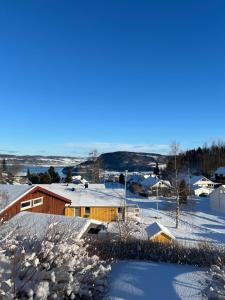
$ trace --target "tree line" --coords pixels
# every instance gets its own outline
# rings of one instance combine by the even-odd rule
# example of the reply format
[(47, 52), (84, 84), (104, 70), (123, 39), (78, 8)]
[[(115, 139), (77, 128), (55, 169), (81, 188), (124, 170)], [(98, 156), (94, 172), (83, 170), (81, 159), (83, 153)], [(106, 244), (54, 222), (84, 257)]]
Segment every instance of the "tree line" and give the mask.
[[(180, 173), (187, 174), (199, 175), (203, 175), (207, 177), (211, 177), (214, 173), (217, 168), (221, 166), (225, 166), (225, 142), (220, 141), (216, 142), (213, 142), (211, 146), (205, 144), (201, 147), (183, 152), (179, 153), (177, 156), (177, 167)], [(174, 173), (174, 157), (172, 154), (169, 159), (165, 172), (166, 178), (172, 173)]]

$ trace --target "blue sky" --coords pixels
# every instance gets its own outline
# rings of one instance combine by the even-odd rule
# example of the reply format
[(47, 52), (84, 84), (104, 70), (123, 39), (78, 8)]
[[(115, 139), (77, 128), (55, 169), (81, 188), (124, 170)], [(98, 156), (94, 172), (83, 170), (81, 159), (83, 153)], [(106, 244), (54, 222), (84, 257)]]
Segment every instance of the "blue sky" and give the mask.
[(24, 0), (16, 1), (5, 0), (0, 2), (0, 126), (0, 151), (21, 154), (36, 154), (85, 155), (94, 147), (101, 152), (117, 150), (129, 150), (167, 153), (169, 144), (176, 139), (185, 150), (219, 138), (225, 139), (225, 1), (190, 0), (154, 1), (133, 0), (71, 1), (40, 0), (36, 1)]

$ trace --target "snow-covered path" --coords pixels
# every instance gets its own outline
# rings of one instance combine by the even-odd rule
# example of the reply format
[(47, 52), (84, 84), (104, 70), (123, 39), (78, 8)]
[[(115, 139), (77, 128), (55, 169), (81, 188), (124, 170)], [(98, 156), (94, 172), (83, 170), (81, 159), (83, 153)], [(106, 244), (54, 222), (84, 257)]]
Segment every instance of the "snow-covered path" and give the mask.
[(105, 298), (108, 300), (152, 300), (166, 299), (167, 300), (175, 300), (179, 299), (186, 300), (198, 300), (203, 299), (202, 292), (204, 285), (205, 274), (203, 269), (189, 266), (185, 266), (170, 264), (133, 261), (123, 261), (125, 262), (120, 262), (113, 265), (111, 275), (109, 280), (110, 286), (109, 295)]

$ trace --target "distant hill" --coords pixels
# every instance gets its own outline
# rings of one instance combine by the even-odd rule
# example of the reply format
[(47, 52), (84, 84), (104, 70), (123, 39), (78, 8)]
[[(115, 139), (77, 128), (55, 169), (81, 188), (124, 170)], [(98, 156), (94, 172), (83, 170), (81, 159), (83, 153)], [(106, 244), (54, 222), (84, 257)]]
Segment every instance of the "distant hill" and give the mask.
[[(127, 170), (131, 172), (138, 171), (152, 171), (157, 162), (161, 166), (166, 164), (168, 160), (168, 156), (164, 155), (152, 153), (148, 153), (121, 151), (116, 152), (106, 153), (102, 154), (98, 157), (96, 162), (99, 166), (100, 169), (111, 171), (122, 171)], [(73, 170), (75, 172), (84, 171), (92, 166), (93, 162), (89, 160), (81, 163), (76, 166)]]
[(3, 158), (5, 158), (7, 162), (7, 164), (12, 165), (22, 165), (47, 166), (51, 166), (49, 165), (55, 166), (59, 166), (76, 165), (81, 162), (84, 161), (84, 158), (75, 157), (57, 156), (51, 156), (31, 155), (21, 155), (23, 156), (16, 155), (4, 154), (0, 154), (0, 163)]

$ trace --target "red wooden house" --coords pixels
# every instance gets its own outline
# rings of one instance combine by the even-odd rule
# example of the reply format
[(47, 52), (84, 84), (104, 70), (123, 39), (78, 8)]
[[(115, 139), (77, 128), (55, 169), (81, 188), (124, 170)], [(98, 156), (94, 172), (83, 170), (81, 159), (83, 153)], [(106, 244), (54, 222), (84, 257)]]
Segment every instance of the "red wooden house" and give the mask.
[(6, 221), (10, 219), (20, 212), (22, 211), (26, 211), (42, 213), (60, 215), (64, 215), (65, 206), (72, 203), (70, 200), (44, 188), (39, 186), (21, 185), (0, 185), (0, 220)]

